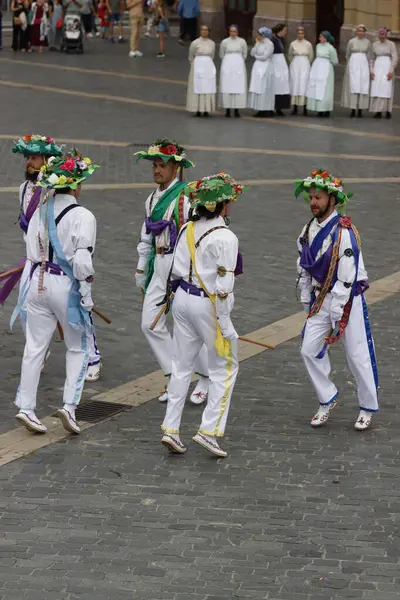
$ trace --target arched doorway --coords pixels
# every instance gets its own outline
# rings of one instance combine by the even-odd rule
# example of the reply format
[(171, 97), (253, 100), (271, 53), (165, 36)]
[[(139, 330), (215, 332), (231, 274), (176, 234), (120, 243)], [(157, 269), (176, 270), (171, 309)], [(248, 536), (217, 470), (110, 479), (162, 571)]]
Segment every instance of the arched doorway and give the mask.
[(253, 32), (253, 20), (257, 10), (257, 0), (224, 0), (225, 18), (225, 28), (227, 32), (229, 27), (232, 24), (236, 24), (239, 28), (240, 32), (239, 35), (248, 41), (252, 40)]
[(316, 35), (317, 41), (320, 32), (328, 29), (335, 38), (335, 44), (336, 48), (339, 48), (340, 40), (340, 30), (344, 22), (344, 0), (317, 0), (316, 7)]

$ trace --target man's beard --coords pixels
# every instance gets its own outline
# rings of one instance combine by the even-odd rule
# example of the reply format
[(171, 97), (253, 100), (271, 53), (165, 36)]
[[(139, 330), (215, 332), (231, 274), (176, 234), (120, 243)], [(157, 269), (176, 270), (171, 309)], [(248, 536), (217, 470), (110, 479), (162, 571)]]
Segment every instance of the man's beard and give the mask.
[(25, 176), (26, 180), (34, 182), (37, 182), (38, 172), (32, 172), (27, 169), (25, 172)]

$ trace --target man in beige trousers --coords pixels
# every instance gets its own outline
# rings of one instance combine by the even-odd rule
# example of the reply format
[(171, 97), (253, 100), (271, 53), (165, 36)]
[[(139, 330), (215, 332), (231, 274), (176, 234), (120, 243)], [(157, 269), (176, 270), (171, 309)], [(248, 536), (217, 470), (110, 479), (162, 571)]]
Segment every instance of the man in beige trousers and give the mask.
[(130, 19), (131, 33), (131, 37), (129, 57), (140, 57), (144, 55), (139, 51), (138, 48), (140, 36), (140, 31), (144, 21), (143, 12), (143, 0), (127, 0), (127, 7), (129, 11)]

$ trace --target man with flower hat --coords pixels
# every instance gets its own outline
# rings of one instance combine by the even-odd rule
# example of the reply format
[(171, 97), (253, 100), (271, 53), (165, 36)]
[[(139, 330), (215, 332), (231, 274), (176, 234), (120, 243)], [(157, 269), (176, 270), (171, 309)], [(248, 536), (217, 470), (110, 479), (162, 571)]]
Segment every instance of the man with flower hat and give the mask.
[(206, 346), (208, 354), (209, 376), (208, 403), (203, 412), (201, 426), (193, 440), (215, 456), (226, 457), (228, 453), (219, 446), (217, 439), (224, 435), (232, 393), (238, 372), (237, 341), (238, 336), (230, 318), (234, 302), (233, 292), (238, 253), (238, 238), (227, 226), (225, 219), (230, 213), (231, 205), (242, 193), (243, 187), (227, 174), (219, 174), (204, 178), (189, 185), (187, 190), (194, 211), (190, 221), (181, 231), (176, 246), (171, 273), (171, 285), (176, 291), (173, 304), (174, 329), (172, 373), (168, 388), (168, 406), (162, 427), (163, 433), (162, 442), (171, 452), (184, 453), (186, 448), (180, 439), (180, 422), (195, 360), (202, 345)]
[[(14, 142), (13, 153), (22, 154), (26, 160), (26, 179), (21, 185), (19, 191), (19, 201), (20, 207), (19, 224), (25, 236), (31, 219), (39, 204), (42, 188), (37, 182), (38, 176), (42, 167), (50, 157), (61, 157), (62, 149), (51, 137), (31, 134)], [(29, 274), (30, 266), (24, 257), (17, 266), (25, 266), (24, 271), (16, 271), (9, 269), (5, 272), (15, 271), (0, 281), (3, 285), (0, 291), (0, 303), (3, 304), (20, 278), (21, 278), (21, 289)], [(88, 338), (89, 356), (89, 362), (85, 380), (90, 381), (96, 381), (100, 378), (101, 358), (94, 333)]]
[[(138, 250), (139, 258), (135, 277), (137, 286), (143, 291), (142, 330), (165, 375), (169, 377), (171, 373), (172, 349), (172, 339), (166, 325), (166, 317), (163, 313), (156, 323), (160, 310), (160, 306), (163, 302), (178, 232), (188, 219), (190, 204), (184, 190), (187, 184), (181, 181), (183, 169), (192, 167), (193, 163), (187, 158), (184, 148), (176, 142), (166, 139), (158, 139), (147, 150), (135, 153), (139, 160), (144, 159), (153, 162), (153, 176), (158, 188), (147, 198), (145, 208), (145, 220), (142, 227)], [(207, 354), (204, 348), (200, 353), (196, 365), (196, 372), (201, 377), (191, 397), (192, 402), (199, 404), (207, 399), (208, 378)], [(168, 396), (166, 391), (159, 397), (159, 401), (168, 401)]]
[(308, 316), (303, 333), (302, 354), (308, 373), (316, 391), (320, 403), (318, 411), (312, 418), (311, 425), (317, 427), (325, 424), (338, 401), (338, 390), (329, 377), (331, 368), (327, 350), (330, 344), (342, 338), (349, 366), (356, 380), (360, 411), (354, 429), (361, 431), (370, 427), (373, 414), (378, 411), (378, 377), (375, 353), (364, 293), (369, 287), (361, 249), (360, 237), (350, 218), (342, 216), (338, 211), (342, 212), (352, 194), (346, 194), (341, 180), (333, 177), (327, 170), (315, 170), (307, 179), (295, 181), (295, 197), (303, 194), (309, 202), (313, 218), (303, 229), (298, 241), (299, 258), (297, 262), (300, 297)]
[(79, 403), (83, 388), (88, 359), (87, 338), (92, 331), (89, 312), (93, 306), (91, 295), (91, 284), (94, 272), (92, 259), (96, 238), (96, 220), (91, 212), (77, 203), (83, 182), (98, 168), (75, 151), (64, 156), (50, 157), (40, 170), (37, 183), (46, 191), (38, 208), (32, 217), (26, 235), (27, 260), (31, 266), (30, 274), (21, 291), (17, 307), (12, 318), (12, 324), (19, 312), (26, 321), (26, 342), (22, 364), (20, 385), (17, 392), (16, 403), (20, 410), (16, 417), (29, 431), (46, 433), (46, 427), (35, 414), (36, 398), (40, 375), (40, 368), (58, 321), (63, 328), (66, 347), (66, 379), (64, 389), (64, 406), (57, 413), (66, 430), (75, 433), (80, 432), (75, 416), (75, 409)]

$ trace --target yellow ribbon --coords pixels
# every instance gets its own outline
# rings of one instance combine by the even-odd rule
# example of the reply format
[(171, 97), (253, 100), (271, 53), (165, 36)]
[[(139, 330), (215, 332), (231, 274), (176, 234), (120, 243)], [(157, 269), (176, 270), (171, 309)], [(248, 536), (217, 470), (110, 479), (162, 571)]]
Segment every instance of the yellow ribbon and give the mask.
[[(216, 315), (216, 295), (209, 293), (199, 275), (196, 267), (195, 256), (196, 249), (195, 246), (195, 239), (194, 235), (195, 223), (191, 221), (187, 224), (186, 233), (186, 240), (187, 242), (191, 260), (195, 274), (202, 288), (206, 293), (210, 300), (212, 301)], [(229, 341), (224, 338), (218, 321), (216, 316), (216, 334), (215, 350), (220, 357), (230, 357), (231, 345)]]

